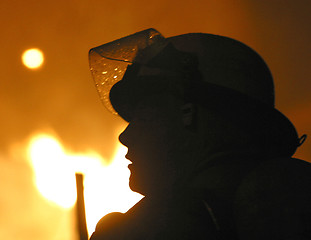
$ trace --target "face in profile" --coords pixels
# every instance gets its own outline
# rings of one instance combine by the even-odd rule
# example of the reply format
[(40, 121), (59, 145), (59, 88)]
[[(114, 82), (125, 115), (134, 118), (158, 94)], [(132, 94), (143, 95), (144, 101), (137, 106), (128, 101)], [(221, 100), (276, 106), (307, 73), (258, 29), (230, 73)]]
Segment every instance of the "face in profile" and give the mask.
[(137, 105), (127, 128), (121, 133), (119, 138), (120, 142), (128, 148), (127, 158), (133, 163), (128, 166), (131, 171), (130, 182), (131, 189), (146, 195), (151, 194), (159, 194), (169, 188), (174, 182), (176, 167), (174, 163), (174, 153), (179, 136), (182, 134), (183, 128), (180, 110), (178, 106), (178, 101), (172, 97), (167, 95), (157, 95), (146, 98)]

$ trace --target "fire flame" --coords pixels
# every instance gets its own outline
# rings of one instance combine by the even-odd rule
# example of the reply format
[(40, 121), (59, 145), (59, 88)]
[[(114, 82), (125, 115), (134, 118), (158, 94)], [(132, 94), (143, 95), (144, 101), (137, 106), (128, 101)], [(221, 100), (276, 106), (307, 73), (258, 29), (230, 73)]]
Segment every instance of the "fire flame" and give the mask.
[(42, 196), (61, 207), (65, 209), (70, 209), (75, 205), (76, 199), (75, 173), (82, 173), (84, 176), (84, 188), (86, 217), (88, 232), (92, 233), (95, 229), (96, 224), (101, 217), (113, 211), (125, 212), (143, 197), (141, 195), (131, 191), (128, 184), (130, 172), (128, 168), (129, 161), (124, 158), (127, 149), (121, 145), (118, 146), (114, 158), (109, 165), (105, 164), (106, 161), (96, 152), (91, 152), (80, 154), (70, 152), (65, 149), (57, 138), (51, 135), (45, 134), (38, 134), (31, 138), (28, 145), (28, 154), (30, 162), (34, 172), (34, 182)]

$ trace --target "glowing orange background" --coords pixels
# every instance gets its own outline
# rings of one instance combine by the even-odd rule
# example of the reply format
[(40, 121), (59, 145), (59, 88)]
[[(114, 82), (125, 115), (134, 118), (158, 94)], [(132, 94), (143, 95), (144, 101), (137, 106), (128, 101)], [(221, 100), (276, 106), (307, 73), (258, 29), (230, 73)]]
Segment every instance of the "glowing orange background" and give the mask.
[[(24, 142), (33, 132), (48, 128), (56, 132), (66, 147), (74, 151), (81, 152), (90, 148), (99, 153), (106, 159), (111, 159), (114, 153), (118, 134), (117, 130), (126, 125), (121, 119), (117, 119), (108, 113), (101, 104), (92, 81), (88, 66), (88, 50), (93, 47), (126, 35), (151, 27), (156, 28), (166, 37), (189, 32), (205, 32), (228, 36), (244, 42), (259, 52), (269, 65), (275, 79), (276, 99), (276, 107), (293, 121), (300, 135), (305, 133), (311, 135), (311, 67), (311, 41), (310, 18), (311, 4), (310, 0), (291, 1), (267, 0), (221, 0), (173, 1), (111, 0), (23, 1), (1, 0), (0, 5), (1, 52), (0, 57), (0, 122), (0, 177), (1, 181), (0, 206), (0, 239), (68, 239), (56, 225), (51, 229), (46, 226), (52, 222), (58, 222), (58, 227), (63, 224), (57, 220), (63, 213), (57, 208), (49, 206), (40, 199), (31, 182), (32, 173), (28, 165), (18, 158), (15, 146)], [(25, 68), (20, 61), (21, 54), (25, 50), (33, 47), (41, 48), (45, 55), (45, 62), (42, 68), (34, 71)], [(311, 140), (307, 140), (295, 156), (311, 161)]]

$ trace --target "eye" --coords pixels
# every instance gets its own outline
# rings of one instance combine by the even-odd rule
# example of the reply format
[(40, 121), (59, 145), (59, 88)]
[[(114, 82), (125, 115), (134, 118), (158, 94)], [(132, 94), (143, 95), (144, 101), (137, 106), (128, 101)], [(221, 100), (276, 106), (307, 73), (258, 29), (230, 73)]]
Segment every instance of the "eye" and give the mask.
[(156, 116), (155, 111), (155, 110), (150, 107), (142, 106), (140, 106), (136, 108), (135, 113), (133, 119), (134, 121), (138, 121), (145, 122), (154, 120)]

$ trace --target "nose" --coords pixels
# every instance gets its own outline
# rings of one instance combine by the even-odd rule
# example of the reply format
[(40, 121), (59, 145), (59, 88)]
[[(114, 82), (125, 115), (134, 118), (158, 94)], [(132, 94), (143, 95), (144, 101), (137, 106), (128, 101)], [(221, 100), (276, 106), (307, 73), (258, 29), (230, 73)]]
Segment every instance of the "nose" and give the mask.
[(129, 127), (130, 123), (119, 136), (119, 142), (125, 146), (128, 147), (129, 137)]

